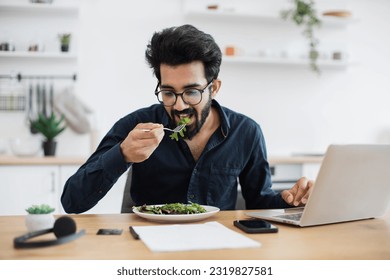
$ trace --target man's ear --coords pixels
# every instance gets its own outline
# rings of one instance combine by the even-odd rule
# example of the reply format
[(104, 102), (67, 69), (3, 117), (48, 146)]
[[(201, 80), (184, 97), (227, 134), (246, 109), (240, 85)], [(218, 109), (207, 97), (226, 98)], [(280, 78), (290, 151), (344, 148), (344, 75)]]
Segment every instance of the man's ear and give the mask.
[(216, 78), (213, 82), (212, 87), (212, 93), (211, 95), (213, 99), (215, 98), (218, 93), (219, 90), (221, 86), (221, 80), (217, 79)]

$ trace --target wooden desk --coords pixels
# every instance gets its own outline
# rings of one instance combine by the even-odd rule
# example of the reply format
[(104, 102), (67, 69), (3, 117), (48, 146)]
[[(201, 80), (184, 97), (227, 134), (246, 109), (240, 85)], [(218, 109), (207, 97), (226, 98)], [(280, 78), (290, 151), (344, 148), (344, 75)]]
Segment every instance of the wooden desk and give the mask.
[[(84, 259), (94, 260), (99, 259), (137, 259), (142, 260), (153, 259), (157, 260), (162, 259), (211, 259), (230, 259), (234, 260), (241, 259), (269, 259), (273, 260), (284, 259), (314, 259), (318, 260), (323, 259), (390, 259), (390, 212), (381, 218), (306, 228), (299, 228), (291, 226), (277, 224), (280, 232), (271, 234), (246, 234), (251, 238), (260, 241), (263, 245), (259, 248), (179, 252), (171, 253), (153, 253), (146, 247), (142, 241), (133, 239), (128, 230), (129, 225), (157, 225), (132, 214), (92, 215), (71, 215), (76, 221), (78, 229), (86, 229), (86, 235), (76, 240), (66, 244), (38, 249), (13, 249), (13, 238), (25, 233), (24, 216), (0, 216), (0, 259), (73, 259), (77, 260)], [(217, 221), (234, 230), (245, 234), (233, 226), (233, 220), (247, 218), (242, 210), (236, 211), (221, 211), (216, 215), (200, 222)], [(123, 228), (123, 233), (119, 236), (108, 236), (96, 235), (98, 228)], [(45, 239), (55, 238), (53, 234), (46, 234)]]

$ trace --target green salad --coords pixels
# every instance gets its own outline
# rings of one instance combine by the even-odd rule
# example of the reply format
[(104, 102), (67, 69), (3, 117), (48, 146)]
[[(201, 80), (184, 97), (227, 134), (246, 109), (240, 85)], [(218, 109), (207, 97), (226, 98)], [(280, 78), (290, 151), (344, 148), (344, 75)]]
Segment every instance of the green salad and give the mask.
[(168, 204), (165, 204), (160, 206), (150, 205), (134, 206), (133, 208), (139, 211), (139, 212), (151, 214), (171, 215), (184, 214), (194, 214), (205, 213), (206, 209), (200, 205), (196, 203), (187, 204), (177, 203), (172, 203)]
[[(182, 137), (184, 137), (184, 132), (186, 131), (186, 127), (185, 127), (179, 132), (174, 132), (168, 136), (173, 140), (174, 140), (178, 141), (179, 139), (179, 134)], [(189, 118), (182, 118), (177, 124), (178, 126), (183, 124), (187, 124), (191, 121), (190, 120)]]

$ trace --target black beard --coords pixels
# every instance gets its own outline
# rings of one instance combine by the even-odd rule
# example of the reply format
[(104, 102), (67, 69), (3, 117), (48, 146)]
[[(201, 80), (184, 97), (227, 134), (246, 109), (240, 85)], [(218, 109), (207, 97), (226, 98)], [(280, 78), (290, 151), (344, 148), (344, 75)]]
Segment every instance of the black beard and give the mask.
[[(204, 124), (209, 114), (210, 114), (212, 102), (211, 93), (210, 93), (208, 102), (205, 105), (205, 106), (201, 112), (200, 117), (197, 113), (193, 108), (189, 108), (182, 111), (173, 110), (172, 108), (171, 113), (172, 116), (183, 114), (190, 115), (194, 115), (195, 119), (195, 123), (190, 127), (194, 127), (192, 129), (188, 126), (186, 126), (186, 130), (184, 133), (184, 138), (186, 138), (190, 140), (198, 133)], [(174, 127), (177, 126), (176, 122), (172, 118), (170, 122), (170, 127)]]

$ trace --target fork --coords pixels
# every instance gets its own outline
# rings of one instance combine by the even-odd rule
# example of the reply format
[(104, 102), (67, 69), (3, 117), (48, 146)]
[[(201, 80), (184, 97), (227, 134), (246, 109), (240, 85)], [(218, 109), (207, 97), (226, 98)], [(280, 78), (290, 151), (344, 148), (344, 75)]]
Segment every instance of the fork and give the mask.
[(173, 129), (167, 128), (165, 127), (162, 129), (176, 133), (180, 132), (186, 125), (187, 124), (182, 124), (180, 125), (179, 125)]
[[(180, 132), (186, 125), (187, 124), (183, 124), (179, 125), (173, 129), (168, 128), (164, 127), (163, 129), (167, 131), (170, 131), (176, 133)], [(142, 129), (143, 131), (148, 132), (151, 130), (149, 129)]]

